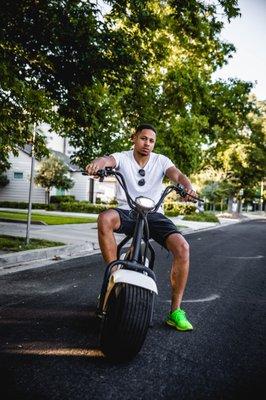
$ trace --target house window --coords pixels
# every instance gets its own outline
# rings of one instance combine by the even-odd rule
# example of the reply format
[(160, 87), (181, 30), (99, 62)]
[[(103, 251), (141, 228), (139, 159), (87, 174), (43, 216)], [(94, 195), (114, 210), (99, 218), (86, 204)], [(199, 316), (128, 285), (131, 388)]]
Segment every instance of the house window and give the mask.
[(56, 189), (56, 195), (60, 196), (65, 195), (65, 190), (61, 189)]
[(21, 179), (19, 180), (23, 179), (23, 172), (14, 172), (14, 179)]

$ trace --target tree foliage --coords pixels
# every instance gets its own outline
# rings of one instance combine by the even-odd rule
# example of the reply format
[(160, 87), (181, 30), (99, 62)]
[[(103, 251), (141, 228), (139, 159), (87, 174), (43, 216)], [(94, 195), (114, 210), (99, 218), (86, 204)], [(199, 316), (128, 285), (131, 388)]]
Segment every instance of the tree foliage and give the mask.
[(266, 132), (264, 123), (265, 117), (263, 106), (264, 103), (258, 107), (261, 109), (261, 116), (254, 114), (249, 115), (247, 123), (239, 132), (237, 140), (232, 140), (226, 145), (228, 146), (221, 145), (219, 150), (215, 159), (215, 164), (222, 168), (226, 176), (227, 184), (234, 196), (243, 188), (247, 191), (253, 190), (265, 177), (266, 143)]
[[(248, 116), (256, 109), (254, 100), (249, 97), (251, 83), (234, 80), (212, 82), (212, 73), (225, 64), (234, 52), (234, 45), (221, 41), (220, 36), (223, 25), (221, 12), (229, 21), (241, 14), (236, 0), (203, 1), (199, 0), (108, 0), (109, 12), (104, 14), (98, 2), (74, 0), (39, 0), (8, 0), (0, 6), (0, 72), (1, 76), (0, 97), (0, 149), (5, 155), (28, 142), (32, 134), (31, 127), (34, 122), (48, 122), (54, 130), (70, 138), (70, 143), (78, 149), (74, 161), (82, 167), (90, 160), (96, 156), (128, 148), (130, 134), (136, 125), (142, 122), (150, 122), (158, 127), (157, 151), (165, 153), (187, 174), (197, 171), (206, 159), (203, 149), (204, 144), (212, 149), (210, 160), (216, 160), (218, 154), (239, 139), (239, 134), (247, 125), (253, 132), (255, 125), (250, 126)], [(43, 135), (37, 134), (36, 145), (41, 155), (45, 149)], [(259, 156), (250, 144), (249, 159), (255, 164)], [(258, 138), (255, 133), (253, 145)]]
[(68, 168), (63, 161), (58, 158), (54, 155), (52, 155), (48, 158), (41, 162), (38, 171), (34, 179), (35, 183), (36, 184), (46, 189), (48, 196), (48, 204), (50, 197), (50, 190), (54, 187), (58, 189), (67, 190), (71, 189), (74, 185), (73, 181), (68, 175)]
[[(247, 114), (245, 121), (241, 120), (237, 134), (224, 135), (224, 140), (219, 139), (222, 135), (218, 135), (213, 140), (212, 145), (206, 152), (206, 156), (205, 163), (207, 167), (200, 173), (195, 175), (194, 180), (198, 188), (209, 200), (214, 202), (220, 199), (244, 198), (249, 202), (252, 198), (261, 197), (258, 194), (258, 188), (265, 179), (266, 141), (266, 101), (256, 102), (256, 112), (251, 112)], [(224, 122), (227, 131), (231, 130), (228, 124), (230, 120), (230, 115)], [(236, 120), (237, 116), (232, 115), (232, 119)], [(243, 190), (243, 195), (239, 195)]]
[(3, 187), (5, 187), (9, 182), (9, 181), (6, 175), (1, 173), (0, 174), (0, 188)]

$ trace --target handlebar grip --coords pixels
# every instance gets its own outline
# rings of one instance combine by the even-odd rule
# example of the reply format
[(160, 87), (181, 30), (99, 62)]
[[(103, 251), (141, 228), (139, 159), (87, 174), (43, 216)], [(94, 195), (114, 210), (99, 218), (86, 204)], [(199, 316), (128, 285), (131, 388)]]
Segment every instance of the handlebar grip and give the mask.
[(179, 184), (177, 184), (176, 187), (176, 189), (178, 193), (181, 197), (184, 197), (188, 194), (185, 189), (183, 185)]
[(198, 201), (203, 202), (204, 202), (204, 200), (190, 194), (186, 191), (183, 185), (179, 184), (177, 184), (176, 187), (176, 189), (180, 196), (183, 197), (189, 196), (190, 197), (195, 200), (192, 201), (195, 203)]
[[(83, 171), (82, 174), (84, 176), (91, 176), (91, 174), (89, 174), (85, 171)], [(98, 175), (98, 171), (95, 175), (94, 173), (93, 176), (94, 176)]]

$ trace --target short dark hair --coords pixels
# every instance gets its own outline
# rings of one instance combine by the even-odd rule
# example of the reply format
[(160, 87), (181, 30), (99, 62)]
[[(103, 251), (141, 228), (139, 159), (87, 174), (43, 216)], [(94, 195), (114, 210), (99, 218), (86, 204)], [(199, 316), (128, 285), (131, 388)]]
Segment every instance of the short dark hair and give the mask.
[(157, 132), (155, 128), (150, 124), (143, 123), (145, 124), (140, 124), (136, 129), (135, 134), (139, 133), (140, 132), (144, 129), (148, 129), (152, 130), (156, 135), (157, 133)]

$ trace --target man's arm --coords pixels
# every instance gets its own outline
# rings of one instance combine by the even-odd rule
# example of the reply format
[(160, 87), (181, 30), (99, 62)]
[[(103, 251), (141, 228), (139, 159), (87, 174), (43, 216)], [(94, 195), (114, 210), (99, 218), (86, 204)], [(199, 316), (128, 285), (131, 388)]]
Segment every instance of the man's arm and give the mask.
[[(166, 170), (166, 171), (165, 175), (172, 181), (176, 183), (179, 183), (183, 185), (188, 193), (194, 196), (196, 196), (196, 192), (193, 190), (192, 185), (189, 179), (178, 169), (174, 166), (171, 167)], [(192, 199), (188, 196), (187, 196), (183, 199), (186, 201), (188, 201)]]
[(116, 161), (114, 157), (112, 156), (104, 156), (94, 160), (89, 164), (85, 168), (88, 175), (94, 175), (96, 174), (98, 170), (103, 169), (106, 167), (110, 167), (114, 168), (116, 165)]

